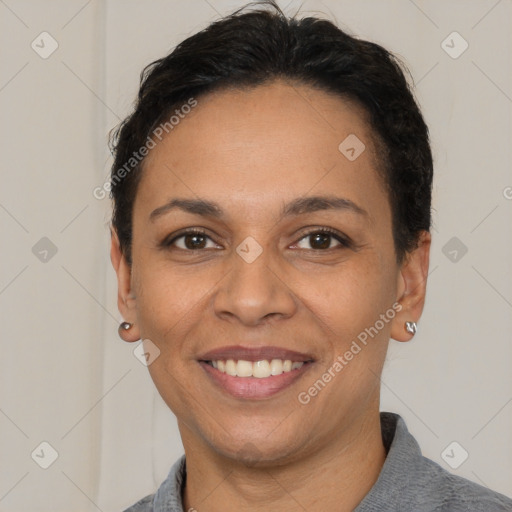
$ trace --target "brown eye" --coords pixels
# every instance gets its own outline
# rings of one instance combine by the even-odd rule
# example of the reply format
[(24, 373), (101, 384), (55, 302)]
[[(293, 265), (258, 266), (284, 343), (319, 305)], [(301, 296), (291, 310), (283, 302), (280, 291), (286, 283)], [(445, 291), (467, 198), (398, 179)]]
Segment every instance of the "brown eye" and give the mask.
[[(189, 230), (182, 233), (168, 241), (164, 241), (164, 247), (175, 247), (182, 250), (189, 251), (195, 251), (210, 248), (216, 248), (217, 246), (213, 242), (210, 237), (203, 232), (198, 230)], [(212, 242), (213, 246), (207, 247), (208, 240)]]
[[(310, 232), (301, 238), (297, 244), (301, 248), (308, 250), (329, 250), (337, 247), (339, 248), (348, 247), (349, 243), (342, 235), (336, 232), (333, 232), (329, 229), (323, 229)], [(305, 242), (309, 243), (310, 247), (304, 247), (299, 245), (305, 241)], [(337, 246), (332, 244), (333, 238), (338, 242)]]
[(179, 238), (183, 238), (185, 248), (192, 250), (197, 249), (201, 249), (205, 248), (205, 242), (206, 236), (199, 234), (188, 234)]
[(326, 249), (330, 248), (331, 243), (332, 235), (323, 233), (316, 233), (318, 234), (309, 235), (310, 245), (315, 249)]

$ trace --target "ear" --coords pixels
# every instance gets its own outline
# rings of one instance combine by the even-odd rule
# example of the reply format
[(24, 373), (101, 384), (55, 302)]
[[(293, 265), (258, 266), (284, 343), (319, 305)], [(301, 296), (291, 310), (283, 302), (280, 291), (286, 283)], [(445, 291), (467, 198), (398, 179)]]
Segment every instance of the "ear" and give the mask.
[(131, 289), (131, 268), (122, 252), (118, 236), (115, 230), (111, 227), (111, 249), (110, 254), (113, 267), (117, 275), (118, 289), (118, 309), (125, 320), (133, 325), (130, 330), (120, 329), (119, 333), (123, 340), (130, 342), (136, 341), (140, 339), (140, 334), (139, 329), (136, 323), (136, 298)]
[(391, 328), (391, 337), (396, 340), (402, 342), (411, 340), (414, 335), (405, 331), (405, 322), (408, 321), (418, 322), (422, 313), (425, 301), (427, 279), (428, 275), (431, 238), (431, 234), (427, 231), (422, 231), (419, 239), (417, 248), (407, 254), (406, 259), (402, 265), (398, 277), (397, 294), (396, 301), (401, 304), (402, 308), (396, 315), (393, 320)]

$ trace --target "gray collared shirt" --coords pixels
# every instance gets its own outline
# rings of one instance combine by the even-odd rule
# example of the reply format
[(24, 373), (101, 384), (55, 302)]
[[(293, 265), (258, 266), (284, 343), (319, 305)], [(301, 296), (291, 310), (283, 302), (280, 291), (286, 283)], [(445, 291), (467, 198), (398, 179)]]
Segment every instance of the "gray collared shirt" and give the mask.
[[(377, 481), (353, 512), (485, 512), (512, 511), (512, 499), (458, 476), (452, 474), (433, 461), (423, 456), (416, 440), (409, 432), (404, 421), (397, 413), (380, 412), (383, 443), (388, 454)], [(182, 501), (182, 488), (187, 474), (184, 454), (172, 467), (166, 479), (155, 493), (144, 498), (123, 512), (184, 512)]]

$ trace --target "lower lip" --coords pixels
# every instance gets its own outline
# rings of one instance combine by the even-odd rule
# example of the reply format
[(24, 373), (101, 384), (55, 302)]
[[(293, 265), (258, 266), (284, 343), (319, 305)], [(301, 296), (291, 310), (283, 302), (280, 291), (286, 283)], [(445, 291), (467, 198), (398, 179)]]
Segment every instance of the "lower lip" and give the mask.
[(276, 394), (288, 387), (308, 371), (311, 363), (304, 363), (300, 368), (289, 371), (276, 376), (271, 376), (266, 378), (246, 377), (235, 377), (219, 371), (204, 361), (199, 361), (200, 364), (212, 380), (223, 390), (235, 398), (252, 399), (262, 399), (267, 398)]

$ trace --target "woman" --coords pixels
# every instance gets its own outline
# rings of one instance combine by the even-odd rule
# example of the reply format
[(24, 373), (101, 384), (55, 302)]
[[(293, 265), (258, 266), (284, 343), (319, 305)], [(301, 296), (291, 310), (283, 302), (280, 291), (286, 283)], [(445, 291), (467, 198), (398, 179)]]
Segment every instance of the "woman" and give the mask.
[(512, 511), (511, 499), (449, 473), (423, 455), (400, 415), (379, 411), (380, 378), (390, 337), (405, 342), (414, 336), (425, 300), (430, 244), (432, 160), (426, 125), (395, 59), (383, 47), (350, 37), (329, 22), (316, 19), (290, 20), (270, 1), (266, 9), (236, 12), (182, 42), (170, 55), (151, 64), (143, 74), (136, 109), (115, 132), (111, 188), (114, 205), (111, 258), (118, 277), (121, 338), (131, 343), (142, 339), (148, 368), (158, 391), (177, 419), (185, 451), (156, 493), (131, 506), (127, 511), (359, 511)]

